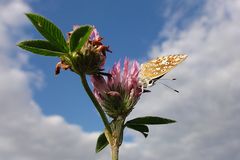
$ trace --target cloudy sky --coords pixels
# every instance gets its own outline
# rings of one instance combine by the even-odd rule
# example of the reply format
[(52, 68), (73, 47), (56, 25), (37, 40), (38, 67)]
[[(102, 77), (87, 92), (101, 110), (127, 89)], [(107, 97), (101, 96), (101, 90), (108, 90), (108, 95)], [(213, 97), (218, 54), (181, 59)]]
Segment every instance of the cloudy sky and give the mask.
[(184, 52), (189, 55), (187, 60), (165, 77), (170, 78), (176, 77), (178, 81), (164, 82), (179, 90), (180, 95), (159, 84), (151, 88), (151, 93), (143, 95), (130, 117), (153, 115), (165, 117), (179, 121), (171, 125), (150, 127), (150, 136), (145, 140), (141, 134), (129, 131), (126, 132), (128, 138), (121, 148), (121, 159), (157, 160), (161, 159), (172, 160), (227, 160), (240, 160), (240, 123), (240, 83), (238, 83), (240, 76), (240, 20), (240, 0), (209, 0), (197, 2), (189, 0), (185, 1), (169, 0), (159, 2), (155, 0), (150, 2), (128, 1), (113, 2), (109, 0), (98, 2), (97, 0), (90, 3), (86, 0), (78, 1), (50, 0), (46, 1), (18, 0), (0, 0), (0, 121), (0, 159), (7, 160), (65, 160), (94, 159), (98, 160), (109, 159), (109, 150), (105, 149), (102, 153), (96, 155), (94, 151), (96, 139), (103, 127), (97, 114), (88, 98), (85, 94), (77, 76), (67, 72), (63, 72), (58, 77), (54, 77), (54, 67), (58, 59), (43, 57), (31, 54), (17, 48), (15, 44), (21, 40), (28, 39), (41, 38), (23, 15), (27, 12), (37, 12), (47, 17), (57, 24), (65, 32), (70, 31), (73, 24), (94, 24), (102, 35), (105, 43), (110, 45), (113, 53), (109, 54), (106, 68), (110, 68), (114, 62), (127, 56), (141, 62), (165, 54)]

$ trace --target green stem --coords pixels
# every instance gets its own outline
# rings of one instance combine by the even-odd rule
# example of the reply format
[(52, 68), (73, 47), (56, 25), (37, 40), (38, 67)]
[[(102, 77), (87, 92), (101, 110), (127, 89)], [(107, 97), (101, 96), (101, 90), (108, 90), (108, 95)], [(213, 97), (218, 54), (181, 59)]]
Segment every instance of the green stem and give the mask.
[(117, 146), (112, 146), (111, 148), (112, 160), (118, 160), (119, 158), (119, 147)]
[(112, 160), (118, 160), (119, 158), (119, 148), (121, 145), (123, 138), (123, 134), (124, 124), (125, 118), (122, 118), (120, 115), (117, 119), (113, 120), (112, 125), (112, 131), (113, 129), (112, 138), (112, 143), (110, 144), (111, 146), (111, 150)]
[(81, 80), (85, 90), (95, 106), (100, 115), (105, 127), (108, 131), (110, 133), (112, 133), (108, 120), (105, 113), (104, 112), (102, 108), (96, 99), (89, 86), (86, 79), (86, 75), (84, 74), (80, 74)]

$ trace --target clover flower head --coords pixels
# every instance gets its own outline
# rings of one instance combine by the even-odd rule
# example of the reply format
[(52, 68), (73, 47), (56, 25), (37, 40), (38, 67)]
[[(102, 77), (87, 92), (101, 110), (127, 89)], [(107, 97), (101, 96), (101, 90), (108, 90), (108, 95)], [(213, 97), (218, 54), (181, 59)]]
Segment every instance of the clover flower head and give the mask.
[(94, 92), (95, 96), (104, 110), (110, 117), (115, 118), (118, 116), (124, 116), (126, 117), (132, 110), (135, 105), (138, 101), (142, 93), (142, 90), (138, 80), (139, 68), (139, 64), (137, 61), (133, 61), (132, 65), (130, 68), (129, 61), (126, 57), (124, 64), (123, 71), (121, 71), (120, 61), (114, 65), (112, 69), (108, 74), (112, 75), (105, 78), (101, 75), (92, 75), (91, 78), (92, 83), (94, 87)]

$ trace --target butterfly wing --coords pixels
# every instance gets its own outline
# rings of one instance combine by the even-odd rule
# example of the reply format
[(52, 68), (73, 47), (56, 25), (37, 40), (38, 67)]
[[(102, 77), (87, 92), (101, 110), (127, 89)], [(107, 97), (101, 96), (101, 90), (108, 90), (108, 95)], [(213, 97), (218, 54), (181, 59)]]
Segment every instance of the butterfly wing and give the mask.
[(161, 56), (155, 59), (149, 61), (145, 63), (141, 64), (140, 77), (140, 84), (141, 82), (144, 87), (151, 85), (149, 82), (152, 80), (161, 78), (164, 75), (174, 68), (188, 57), (187, 56), (186, 54), (175, 54), (177, 55), (173, 55)]

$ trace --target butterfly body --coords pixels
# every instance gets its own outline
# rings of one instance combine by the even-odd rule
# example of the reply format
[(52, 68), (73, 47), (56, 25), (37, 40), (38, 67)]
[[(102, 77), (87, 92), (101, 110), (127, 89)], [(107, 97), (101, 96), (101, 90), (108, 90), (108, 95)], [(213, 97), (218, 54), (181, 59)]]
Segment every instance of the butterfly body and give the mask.
[(177, 66), (179, 64), (184, 61), (187, 57), (187, 55), (185, 54), (177, 54), (173, 55), (161, 56), (155, 59), (149, 61), (145, 63), (141, 64), (140, 72), (139, 77), (139, 81), (142, 86), (143, 89), (151, 86), (154, 85), (155, 82), (162, 77), (167, 73)]

